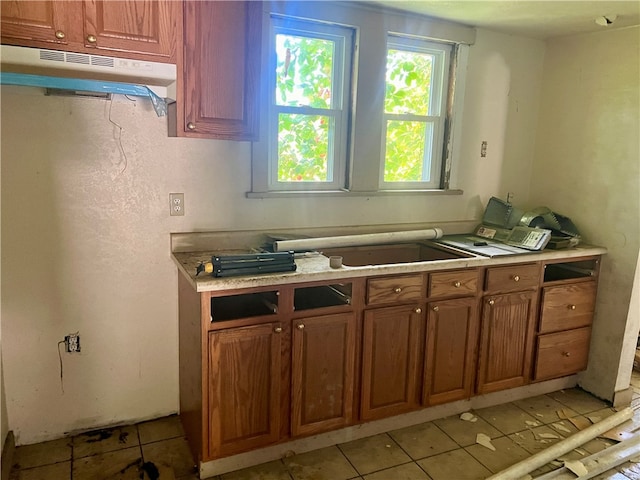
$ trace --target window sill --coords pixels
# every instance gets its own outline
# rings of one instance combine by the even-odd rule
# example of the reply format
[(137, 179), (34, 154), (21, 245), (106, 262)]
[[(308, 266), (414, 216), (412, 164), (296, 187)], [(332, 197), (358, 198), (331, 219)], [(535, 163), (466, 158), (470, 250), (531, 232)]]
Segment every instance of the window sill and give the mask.
[(450, 189), (446, 190), (436, 189), (426, 189), (422, 190), (389, 190), (367, 191), (332, 190), (320, 191), (282, 191), (260, 192), (247, 192), (246, 197), (252, 199), (279, 198), (295, 198), (300, 196), (311, 197), (340, 197), (344, 198), (353, 197), (380, 197), (389, 196), (442, 195), (462, 195), (464, 190), (456, 189)]

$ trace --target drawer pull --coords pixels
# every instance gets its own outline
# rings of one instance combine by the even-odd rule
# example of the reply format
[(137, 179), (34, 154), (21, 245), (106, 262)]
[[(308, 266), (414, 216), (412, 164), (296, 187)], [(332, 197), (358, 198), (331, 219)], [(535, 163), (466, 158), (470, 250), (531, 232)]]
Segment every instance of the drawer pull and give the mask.
[(305, 325), (301, 323), (302, 324), (298, 324), (297, 327), (297, 329), (302, 330), (305, 328)]
[(58, 29), (55, 33), (55, 37), (58, 39), (64, 39), (66, 35), (65, 34), (63, 31), (59, 30)]
[(274, 330), (275, 333), (281, 333), (283, 329), (281, 328), (283, 327), (277, 326), (279, 327), (275, 327)]
[(396, 287), (395, 289), (394, 287), (394, 291), (397, 295), (398, 294), (402, 292), (402, 288), (400, 287)]
[[(414, 311), (417, 315), (418, 314), (422, 313), (422, 309), (418, 307), (414, 309)], [(437, 311), (437, 307), (433, 307), (435, 308), (433, 309)]]
[(461, 282), (459, 281), (457, 281), (453, 283), (454, 287), (459, 288), (461, 286)]
[(515, 282), (519, 282), (520, 281), (520, 277), (517, 275), (516, 274), (513, 278), (513, 279)]
[(562, 355), (565, 357), (570, 357), (570, 352), (565, 351), (561, 353), (563, 354)]
[(570, 305), (567, 307), (571, 310), (576, 310), (576, 305), (572, 305), (574, 304)]
[(437, 306), (435, 306), (431, 309), (436, 312), (440, 311), (439, 310), (439, 307)]
[(191, 131), (194, 131), (196, 129), (196, 125), (192, 122), (188, 122), (187, 125), (187, 129)]
[(489, 306), (490, 305), (494, 305), (495, 301), (492, 299), (488, 301)]
[(87, 42), (90, 43), (94, 44), (97, 43), (97, 37), (94, 35), (91, 34), (87, 36)]

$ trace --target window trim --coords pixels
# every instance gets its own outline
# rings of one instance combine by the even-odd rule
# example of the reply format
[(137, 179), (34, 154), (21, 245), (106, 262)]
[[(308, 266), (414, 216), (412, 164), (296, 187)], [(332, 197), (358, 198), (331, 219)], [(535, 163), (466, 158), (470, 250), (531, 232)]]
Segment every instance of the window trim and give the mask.
[[(261, 82), (260, 135), (259, 141), (251, 143), (251, 189), (246, 194), (247, 198), (291, 198), (302, 193), (310, 197), (338, 196), (342, 197), (404, 195), (458, 195), (464, 193), (457, 186), (459, 173), (457, 167), (462, 147), (457, 139), (461, 137), (463, 104), (469, 48), (475, 41), (475, 28), (451, 24), (427, 17), (416, 15), (406, 15), (400, 12), (342, 2), (288, 2), (264, 1), (263, 6), (263, 45), (269, 45), (270, 18), (277, 15), (350, 27), (355, 29), (353, 61), (358, 67), (352, 78), (354, 93), (350, 110), (350, 141), (347, 148), (350, 156), (346, 187), (333, 190), (268, 191), (264, 141), (268, 127), (265, 110), (269, 93), (266, 82)], [(450, 43), (453, 47), (450, 57), (450, 71), (456, 75), (449, 78), (455, 85), (455, 92), (446, 99), (447, 118), (444, 127), (447, 135), (443, 147), (442, 183), (440, 188), (412, 189), (389, 189), (379, 187), (379, 161), (370, 162), (373, 157), (379, 158), (380, 142), (371, 142), (372, 138), (381, 138), (382, 116), (382, 104), (371, 84), (384, 79), (385, 59), (378, 52), (385, 51), (387, 38), (390, 34), (413, 36), (436, 42)], [(262, 54), (262, 72), (268, 71), (267, 55)]]

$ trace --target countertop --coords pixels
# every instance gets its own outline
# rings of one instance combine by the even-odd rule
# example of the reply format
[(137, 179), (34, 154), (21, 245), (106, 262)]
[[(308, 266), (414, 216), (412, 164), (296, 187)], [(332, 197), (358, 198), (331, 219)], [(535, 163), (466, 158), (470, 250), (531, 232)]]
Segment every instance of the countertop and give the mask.
[(355, 266), (345, 266), (335, 269), (330, 267), (328, 258), (321, 254), (313, 253), (298, 257), (295, 261), (297, 268), (296, 272), (272, 273), (259, 275), (216, 278), (203, 272), (196, 277), (196, 269), (199, 263), (211, 261), (212, 255), (246, 253), (246, 250), (212, 249), (194, 252), (173, 252), (172, 256), (180, 273), (186, 277), (197, 292), (238, 290), (246, 288), (361, 277), (368, 276), (410, 273), (513, 264), (555, 260), (606, 254), (607, 250), (600, 246), (580, 245), (576, 247), (557, 250), (545, 250), (538, 252), (494, 258), (475, 256), (465, 258), (379, 265)]

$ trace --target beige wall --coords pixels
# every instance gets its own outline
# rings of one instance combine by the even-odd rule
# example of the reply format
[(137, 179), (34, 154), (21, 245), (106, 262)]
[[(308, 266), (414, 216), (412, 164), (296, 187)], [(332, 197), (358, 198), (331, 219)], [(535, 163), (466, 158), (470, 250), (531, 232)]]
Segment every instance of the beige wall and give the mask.
[[(562, 38), (548, 42), (544, 66), (544, 77), (530, 199), (533, 205), (546, 205), (572, 218), (588, 242), (608, 247), (609, 253), (603, 260), (596, 316), (592, 334), (590, 364), (580, 383), (588, 390), (610, 400), (613, 392), (628, 387), (633, 348), (626, 350), (625, 357), (620, 359), (623, 343), (635, 345), (638, 325), (626, 326), (632, 285), (640, 240), (640, 161), (639, 146), (640, 74), (639, 69), (640, 28), (634, 27), (622, 30)], [(624, 372), (619, 376), (619, 364)]]
[[(529, 187), (527, 175), (531, 168), (544, 50), (543, 42), (479, 31), (476, 44), (470, 49), (465, 118), (461, 137), (462, 153), (455, 187), (465, 189), (462, 196), (407, 196), (368, 198), (247, 199), (244, 194), (250, 187), (250, 145), (246, 143), (166, 138), (166, 120), (157, 118), (148, 104), (117, 98), (112, 104), (99, 100), (46, 97), (37, 91), (18, 87), (2, 88), (2, 347), (8, 414), (18, 445), (62, 436), (65, 432), (163, 415), (178, 410), (177, 347), (177, 279), (169, 248), (169, 232), (422, 222), (478, 219), (491, 195), (505, 196), (508, 190), (516, 193), (516, 199), (527, 199)], [(63, 354), (63, 393), (58, 362), (58, 344), (68, 332), (81, 332), (82, 354)], [(169, 192), (185, 192), (186, 216), (168, 216)], [(120, 154), (117, 129), (108, 121), (110, 117), (123, 127), (121, 140), (126, 159)], [(489, 141), (489, 157), (480, 160), (480, 141)]]

